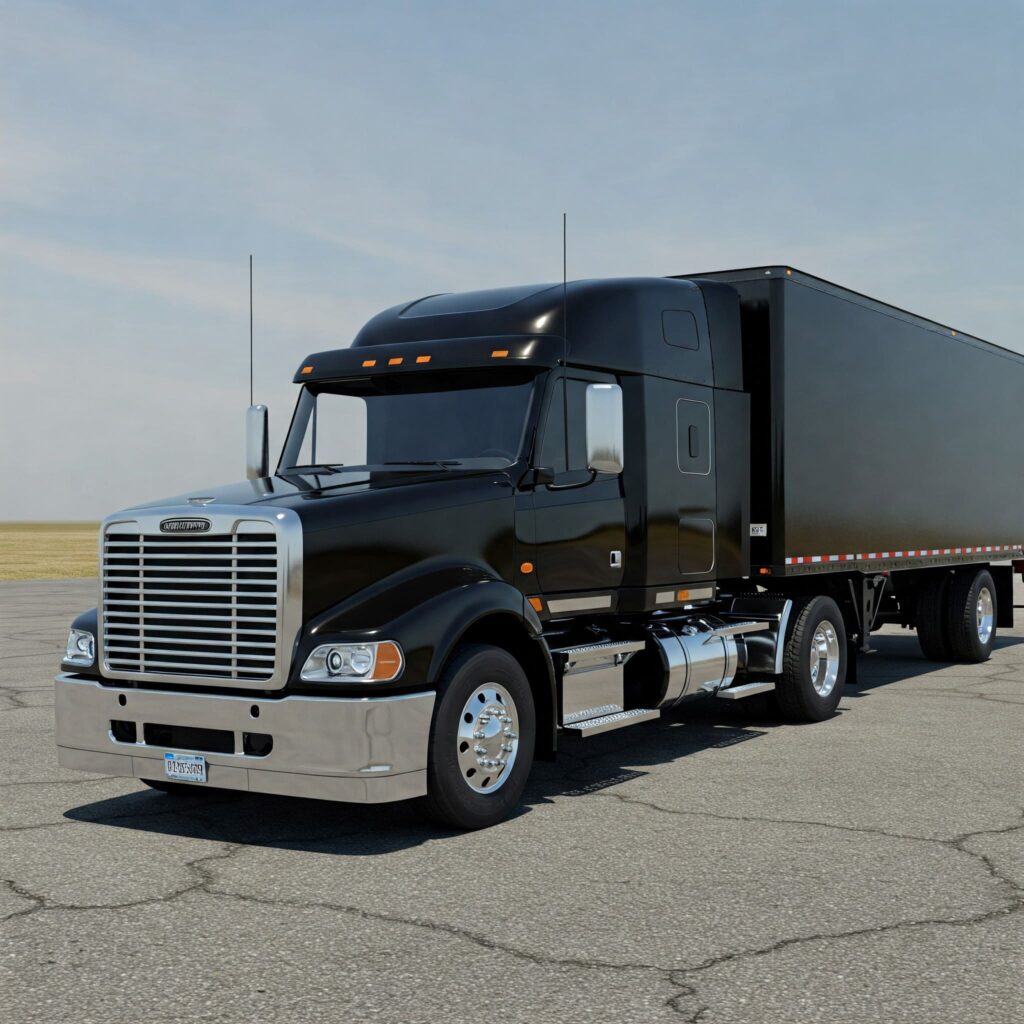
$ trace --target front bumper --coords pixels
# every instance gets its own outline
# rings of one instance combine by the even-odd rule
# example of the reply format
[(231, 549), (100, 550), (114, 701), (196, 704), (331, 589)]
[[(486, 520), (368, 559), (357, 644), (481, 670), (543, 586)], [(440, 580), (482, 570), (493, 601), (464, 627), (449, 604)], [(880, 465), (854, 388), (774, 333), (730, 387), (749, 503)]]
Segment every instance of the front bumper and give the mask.
[[(425, 795), (428, 742), (435, 694), (428, 692), (396, 697), (354, 698), (288, 696), (276, 699), (260, 699), (193, 692), (183, 693), (108, 686), (69, 673), (56, 677), (56, 731), (59, 763), (66, 768), (153, 780), (165, 780), (163, 760), (165, 751), (203, 753), (207, 762), (209, 787), (351, 802), (372, 803), (401, 800)], [(189, 747), (164, 747), (145, 743), (146, 724), (188, 729), (223, 730), (234, 734), (234, 753), (215, 753)], [(263, 757), (243, 753), (243, 733), (267, 734), (273, 738), (272, 750)], [(112, 731), (112, 721), (136, 723), (137, 743), (118, 742)]]

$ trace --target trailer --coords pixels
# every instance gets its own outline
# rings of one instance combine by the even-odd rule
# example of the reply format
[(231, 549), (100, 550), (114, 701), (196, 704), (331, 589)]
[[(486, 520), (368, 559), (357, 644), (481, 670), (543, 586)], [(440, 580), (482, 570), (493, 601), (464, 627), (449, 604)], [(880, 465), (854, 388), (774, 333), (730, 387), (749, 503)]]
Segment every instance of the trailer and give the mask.
[(102, 523), (99, 605), (74, 621), (57, 686), (57, 745), (64, 766), (132, 777), (180, 795), (211, 787), (365, 802), (420, 798), (435, 817), (465, 829), (495, 824), (516, 807), (535, 758), (555, 758), (560, 743), (648, 722), (691, 698), (741, 699), (762, 694), (789, 721), (824, 721), (833, 716), (877, 625), (893, 622), (917, 632), (925, 658), (984, 661), (1013, 617), (1012, 562), (1024, 558), (1024, 478), (1014, 468), (1022, 434), (1023, 356), (787, 267), (773, 266), (666, 278), (623, 278), (437, 295), (399, 304), (371, 319), (349, 347), (311, 354), (297, 368), (298, 400), (277, 468), (268, 466), (266, 409), (248, 410), (247, 480), (123, 510)]

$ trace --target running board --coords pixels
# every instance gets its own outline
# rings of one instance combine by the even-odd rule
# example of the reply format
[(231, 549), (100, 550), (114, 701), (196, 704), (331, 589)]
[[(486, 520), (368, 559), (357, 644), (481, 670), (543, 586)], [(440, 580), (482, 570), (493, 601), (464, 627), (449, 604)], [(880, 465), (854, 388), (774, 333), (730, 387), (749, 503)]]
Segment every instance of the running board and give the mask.
[[(590, 718), (568, 722), (563, 725), (564, 730), (569, 730), (582, 737), (587, 737), (647, 721), (651, 721), (660, 717), (660, 709), (642, 709), (620, 710)], [(596, 708), (595, 711), (603, 711), (607, 708)]]
[(732, 700), (736, 700), (762, 693), (773, 691), (776, 684), (773, 682), (752, 682), (743, 685), (726, 688), (718, 691), (716, 696), (722, 699)]

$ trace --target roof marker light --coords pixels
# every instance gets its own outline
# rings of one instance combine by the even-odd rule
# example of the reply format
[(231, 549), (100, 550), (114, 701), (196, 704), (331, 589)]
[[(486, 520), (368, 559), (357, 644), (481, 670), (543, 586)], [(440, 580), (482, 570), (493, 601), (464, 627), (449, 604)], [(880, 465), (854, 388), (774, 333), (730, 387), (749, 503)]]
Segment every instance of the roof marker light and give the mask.
[(504, 358), (508, 357), (509, 353), (508, 349), (498, 349), (492, 351), (491, 356), (493, 358)]
[(362, 368), (368, 368), (376, 366), (378, 360), (374, 359), (367, 359), (362, 361)]
[(388, 366), (401, 365), (403, 362), (403, 357), (393, 357), (388, 360)]
[(301, 372), (303, 374), (308, 374), (313, 372), (314, 367), (311, 365), (307, 365), (302, 367)]
[(416, 357), (416, 364), (425, 364), (431, 361), (431, 355), (420, 355)]

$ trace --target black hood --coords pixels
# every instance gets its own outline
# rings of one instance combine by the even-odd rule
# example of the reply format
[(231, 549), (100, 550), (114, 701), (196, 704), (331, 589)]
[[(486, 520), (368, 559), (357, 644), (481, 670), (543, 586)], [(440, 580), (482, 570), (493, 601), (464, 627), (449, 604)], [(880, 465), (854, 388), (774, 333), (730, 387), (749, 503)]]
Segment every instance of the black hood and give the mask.
[(315, 475), (309, 474), (244, 481), (195, 491), (134, 507), (141, 508), (188, 507), (189, 499), (213, 499), (202, 507), (214, 510), (219, 506), (272, 506), (294, 509), (303, 525), (303, 618), (308, 620), (361, 590), (420, 564), (454, 559), (478, 567), (497, 578), (511, 580), (514, 575), (514, 492), (508, 472), (427, 469), (421, 472), (375, 471)]

